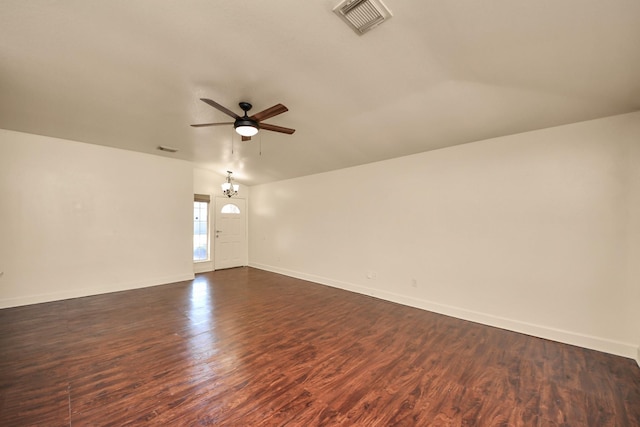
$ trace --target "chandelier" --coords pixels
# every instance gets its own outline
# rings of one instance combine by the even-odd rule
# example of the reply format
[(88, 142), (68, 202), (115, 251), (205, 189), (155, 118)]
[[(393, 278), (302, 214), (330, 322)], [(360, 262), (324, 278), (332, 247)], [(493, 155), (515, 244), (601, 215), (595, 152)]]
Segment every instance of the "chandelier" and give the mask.
[(228, 176), (227, 174), (226, 181), (221, 185), (223, 192), (223, 194), (230, 198), (230, 197), (234, 196), (238, 194), (239, 186), (239, 184), (232, 184), (232, 182), (233, 178), (231, 177), (232, 173), (231, 171), (227, 171)]

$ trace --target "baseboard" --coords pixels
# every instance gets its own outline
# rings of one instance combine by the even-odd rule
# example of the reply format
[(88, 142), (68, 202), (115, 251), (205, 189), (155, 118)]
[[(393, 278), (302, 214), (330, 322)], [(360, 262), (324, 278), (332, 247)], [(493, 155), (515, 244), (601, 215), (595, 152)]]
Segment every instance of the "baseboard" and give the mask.
[(183, 274), (161, 277), (143, 281), (124, 283), (113, 286), (101, 286), (89, 288), (66, 290), (44, 294), (32, 295), (10, 298), (0, 299), (0, 309), (35, 304), (43, 303), (102, 294), (161, 285), (194, 279), (194, 273), (187, 273)]
[(214, 271), (213, 263), (212, 261), (208, 261), (206, 262), (202, 262), (194, 263), (194, 273), (199, 274), (197, 273), (202, 273)]
[(633, 344), (608, 339), (529, 323), (430, 301), (335, 280), (328, 278), (257, 263), (250, 263), (249, 266), (259, 269), (281, 274), (353, 292), (371, 296), (385, 300), (461, 319), (554, 341), (586, 348), (634, 359), (640, 364), (640, 348)]

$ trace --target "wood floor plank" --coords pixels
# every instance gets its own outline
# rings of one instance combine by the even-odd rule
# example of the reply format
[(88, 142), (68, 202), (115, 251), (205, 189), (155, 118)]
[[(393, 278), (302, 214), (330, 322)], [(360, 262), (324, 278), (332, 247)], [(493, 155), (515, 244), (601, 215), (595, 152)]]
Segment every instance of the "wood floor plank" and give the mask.
[(640, 426), (640, 370), (635, 361), (481, 325), (250, 268), (241, 268), (202, 274), (193, 281), (30, 306), (0, 310), (0, 426), (125, 426), (129, 425), (322, 426)]

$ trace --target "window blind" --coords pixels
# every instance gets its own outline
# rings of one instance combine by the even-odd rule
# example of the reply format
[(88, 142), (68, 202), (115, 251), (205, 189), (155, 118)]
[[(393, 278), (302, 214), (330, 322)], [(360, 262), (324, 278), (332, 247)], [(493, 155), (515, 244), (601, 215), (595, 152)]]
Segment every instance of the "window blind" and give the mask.
[(194, 194), (194, 201), (197, 202), (203, 202), (210, 203), (210, 197), (209, 195), (201, 194)]

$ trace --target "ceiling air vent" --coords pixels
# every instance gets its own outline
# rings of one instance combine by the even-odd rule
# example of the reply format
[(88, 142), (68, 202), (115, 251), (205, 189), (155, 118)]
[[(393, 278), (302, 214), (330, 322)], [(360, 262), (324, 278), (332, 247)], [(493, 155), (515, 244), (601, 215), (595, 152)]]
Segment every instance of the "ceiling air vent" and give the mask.
[(392, 15), (391, 11), (379, 0), (345, 0), (336, 6), (333, 11), (349, 25), (357, 34), (361, 35), (375, 27), (386, 20), (390, 19)]
[(158, 150), (167, 152), (171, 153), (175, 153), (179, 150), (176, 148), (161, 145), (157, 147)]

